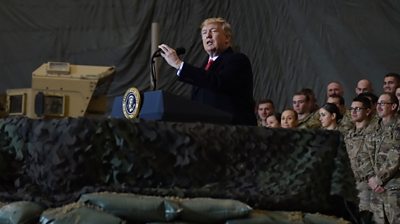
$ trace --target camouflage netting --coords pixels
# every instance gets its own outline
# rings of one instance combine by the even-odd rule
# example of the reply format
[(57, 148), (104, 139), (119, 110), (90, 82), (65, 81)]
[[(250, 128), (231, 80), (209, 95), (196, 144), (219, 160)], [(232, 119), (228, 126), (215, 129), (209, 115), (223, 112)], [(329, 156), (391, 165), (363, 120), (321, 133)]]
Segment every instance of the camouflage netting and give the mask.
[(149, 195), (191, 197), (213, 197), (237, 199), (258, 209), (316, 212), (326, 213), (342, 207), (338, 200), (354, 201), (356, 196), (353, 178), (344, 145), (338, 132), (315, 130), (288, 130), (253, 127), (205, 124), (201, 123), (182, 123), (150, 122), (120, 119), (109, 119), (99, 120), (87, 119), (33, 120), (22, 117), (0, 119), (0, 201), (15, 201), (20, 200), (35, 201), (50, 207), (58, 206), (76, 201), (81, 194), (100, 191), (128, 192)]

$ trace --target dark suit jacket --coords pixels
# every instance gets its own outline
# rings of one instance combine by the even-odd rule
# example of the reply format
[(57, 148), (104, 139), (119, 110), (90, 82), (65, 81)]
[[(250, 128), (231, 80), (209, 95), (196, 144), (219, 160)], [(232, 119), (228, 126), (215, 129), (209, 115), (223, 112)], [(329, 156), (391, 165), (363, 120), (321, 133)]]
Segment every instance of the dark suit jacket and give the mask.
[(232, 48), (227, 48), (217, 59), (206, 72), (204, 68), (199, 68), (191, 65), (185, 62), (179, 76), (179, 80), (193, 85), (192, 96), (192, 100), (206, 104), (229, 113), (233, 115), (233, 124), (248, 125), (256, 125), (256, 120), (254, 111), (253, 88), (253, 77), (251, 64), (247, 56), (241, 53), (237, 53), (232, 50)]

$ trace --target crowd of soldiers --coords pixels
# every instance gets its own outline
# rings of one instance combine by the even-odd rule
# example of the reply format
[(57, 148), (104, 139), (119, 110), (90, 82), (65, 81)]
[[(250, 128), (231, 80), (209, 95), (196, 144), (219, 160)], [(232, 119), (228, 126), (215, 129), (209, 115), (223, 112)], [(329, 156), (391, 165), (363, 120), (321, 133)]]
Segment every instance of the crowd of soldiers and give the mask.
[(303, 89), (293, 95), (293, 107), (285, 110), (280, 114), (275, 112), (273, 100), (262, 100), (257, 103), (256, 110), (259, 126), (288, 128), (320, 128), (340, 131), (344, 139), (359, 194), (359, 209), (362, 222), (373, 219), (375, 223), (400, 223), (400, 121), (399, 117), (400, 75), (396, 73), (388, 73), (384, 78), (382, 95), (375, 95), (370, 81), (365, 79), (359, 80), (355, 89), (356, 97), (352, 100), (350, 108), (346, 108), (343, 96), (343, 88), (339, 82), (332, 82), (327, 85), (327, 99), (323, 106), (319, 107), (316, 102), (312, 89)]

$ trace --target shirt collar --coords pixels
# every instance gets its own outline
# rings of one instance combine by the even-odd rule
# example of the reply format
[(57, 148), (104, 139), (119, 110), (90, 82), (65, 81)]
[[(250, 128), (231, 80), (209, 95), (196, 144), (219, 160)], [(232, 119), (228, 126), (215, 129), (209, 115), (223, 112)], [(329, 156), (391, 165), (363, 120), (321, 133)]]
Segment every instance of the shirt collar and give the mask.
[(214, 61), (220, 56), (215, 56), (213, 57), (209, 57), (209, 60), (210, 58), (213, 62)]

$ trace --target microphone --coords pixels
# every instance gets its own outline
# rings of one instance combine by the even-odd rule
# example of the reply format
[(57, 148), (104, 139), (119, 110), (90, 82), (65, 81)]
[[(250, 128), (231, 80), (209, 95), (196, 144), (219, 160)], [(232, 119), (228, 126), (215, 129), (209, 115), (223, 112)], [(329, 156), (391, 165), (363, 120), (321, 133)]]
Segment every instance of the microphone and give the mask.
[[(186, 50), (184, 49), (186, 48), (180, 47), (176, 48), (175, 50), (178, 56), (179, 55), (180, 55), (184, 54)], [(162, 50), (161, 49), (157, 49), (159, 50), (156, 50), (153, 54), (152, 58), (158, 57), (162, 56), (161, 55)]]
[[(153, 86), (152, 90), (155, 90), (157, 85), (156, 71), (155, 66), (155, 59), (156, 57), (160, 57), (161, 55), (162, 50), (161, 49), (157, 49), (153, 54), (151, 58), (150, 69), (151, 76), (151, 80), (153, 84)], [(185, 48), (181, 47), (179, 47), (175, 49), (177, 55), (180, 55), (185, 53)]]

